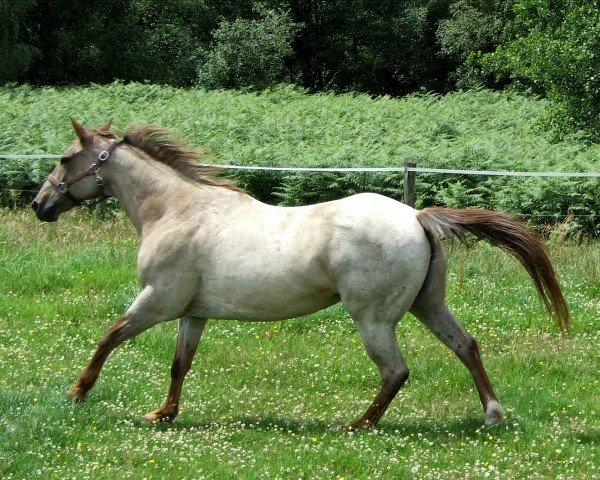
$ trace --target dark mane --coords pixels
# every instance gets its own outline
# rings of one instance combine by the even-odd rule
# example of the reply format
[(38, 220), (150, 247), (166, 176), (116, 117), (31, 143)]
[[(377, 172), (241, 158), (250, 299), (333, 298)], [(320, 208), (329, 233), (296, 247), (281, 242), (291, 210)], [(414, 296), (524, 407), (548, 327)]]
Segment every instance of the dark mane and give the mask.
[(197, 163), (206, 156), (195, 150), (188, 148), (179, 140), (173, 139), (171, 131), (161, 127), (146, 125), (134, 125), (125, 132), (123, 142), (141, 150), (153, 158), (169, 166), (186, 177), (202, 185), (218, 186), (236, 191), (244, 192), (245, 191), (230, 180), (217, 176), (221, 170), (219, 167), (205, 166)]

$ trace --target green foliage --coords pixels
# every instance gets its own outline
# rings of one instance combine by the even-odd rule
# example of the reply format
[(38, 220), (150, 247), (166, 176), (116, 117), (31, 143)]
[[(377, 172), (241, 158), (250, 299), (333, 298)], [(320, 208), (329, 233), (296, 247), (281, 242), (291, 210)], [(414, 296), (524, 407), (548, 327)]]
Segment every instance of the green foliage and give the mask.
[(20, 80), (30, 67), (34, 59), (39, 52), (37, 49), (21, 41), (20, 36), (20, 31), (23, 27), (23, 21), (29, 9), (35, 4), (35, 0), (13, 0), (10, 2), (3, 0), (0, 4), (0, 85), (10, 81)]
[(501, 78), (508, 78), (531, 88), (536, 92), (547, 95), (555, 104), (549, 119), (562, 133), (584, 128), (593, 139), (600, 138), (600, 54), (600, 8), (595, 0), (562, 0), (550, 3), (539, 0), (519, 0), (515, 5), (516, 24), (519, 34), (516, 39), (502, 46), (496, 52), (483, 56), (483, 65), (486, 72)]
[(448, 1), (386, 0), (375, 2), (364, 0), (350, 2), (339, 0), (302, 1), (290, 2), (296, 19), (305, 25), (295, 44), (295, 64), (302, 78), (302, 85), (312, 91), (332, 90), (343, 91), (356, 90), (369, 92), (373, 94), (401, 94), (417, 90), (441, 90), (445, 86), (448, 69), (447, 62), (439, 57), (439, 50), (434, 34), (437, 23), (446, 14)]
[(261, 90), (289, 80), (288, 72), (285, 66), (285, 61), (292, 53), (291, 43), (299, 28), (292, 20), (288, 12), (273, 10), (262, 7), (256, 9), (259, 16), (257, 20), (239, 19), (232, 21), (223, 20), (214, 34), (214, 42), (211, 49), (205, 54), (198, 71), (198, 85), (208, 89), (231, 88), (249, 88)]
[(358, 91), (378, 95), (401, 95), (413, 92), (433, 91), (438, 92), (484, 84), (495, 87), (509, 84), (524, 87), (551, 99), (554, 105), (547, 116), (560, 134), (582, 128), (592, 140), (600, 139), (600, 77), (596, 74), (600, 68), (600, 10), (595, 0), (560, 0), (549, 2), (538, 0), (389, 0), (373, 1), (309, 0), (239, 0), (233, 3), (220, 0), (104, 0), (96, 2), (17, 0), (0, 4), (0, 83), (19, 81), (40, 85), (107, 83), (117, 80), (188, 86), (196, 84), (208, 89), (229, 88), (265, 89), (282, 82), (294, 82), (310, 91)]
[(450, 74), (450, 79), (455, 83), (457, 87), (462, 88), (485, 83), (486, 79), (477, 67), (476, 60), (484, 52), (492, 52), (500, 45), (509, 39), (512, 26), (512, 6), (515, 0), (497, 0), (493, 1), (471, 0), (457, 0), (450, 5), (450, 16), (440, 21), (436, 34), (443, 55), (454, 59), (457, 65), (456, 71)]
[(131, 0), (129, 8), (130, 27), (132, 31), (128, 36), (128, 46), (126, 55), (121, 61), (126, 62), (119, 75), (110, 79), (116, 78), (182, 86), (193, 84), (202, 46), (208, 31), (214, 25), (209, 13), (209, 7), (203, 2), (191, 0), (181, 0), (166, 2), (158, 0)]
[[(354, 94), (325, 94), (309, 95), (293, 87), (280, 87), (261, 93), (191, 90), (140, 84), (57, 89), (53, 88), (0, 87), (0, 153), (61, 153), (74, 138), (68, 119), (69, 114), (86, 125), (100, 125), (112, 117), (116, 131), (140, 122), (170, 127), (193, 145), (207, 147), (215, 163), (283, 167), (402, 167), (408, 160), (422, 167), (522, 171), (599, 171), (600, 146), (583, 142), (573, 138), (556, 141), (540, 128), (541, 120), (547, 115), (549, 102), (513, 94), (480, 90), (442, 96), (418, 95), (397, 99)], [(570, 217), (570, 229), (599, 236), (598, 225), (597, 179), (563, 179), (417, 174), (417, 206), (441, 205), (503, 209), (539, 225), (555, 225)], [(267, 202), (294, 205), (335, 198), (366, 190), (400, 198), (402, 189), (402, 174), (325, 174), (253, 171), (232, 173), (249, 192)], [(9, 192), (42, 180), (56, 162), (44, 160), (34, 164), (28, 161), (8, 162), (0, 159), (1, 201), (3, 205), (28, 204), (33, 193)]]
[(2, 47), (7, 42), (10, 55), (0, 58), (12, 63), (0, 73), (0, 83), (9, 80), (25, 80), (37, 84), (105, 83), (118, 79), (182, 85), (191, 85), (195, 78), (200, 44), (208, 39), (208, 33), (215, 24), (204, 1), (180, 0), (165, 2), (154, 0), (104, 0), (100, 2), (73, 2), (65, 0), (43, 2), (21, 0), (17, 5), (26, 7), (2, 17), (12, 21), (12, 28), (2, 39)]
[(509, 211), (518, 211), (533, 223), (540, 225), (555, 225), (563, 223), (562, 230), (566, 235), (575, 235), (584, 232), (591, 236), (600, 237), (600, 215), (598, 205), (598, 179), (547, 179), (542, 182), (538, 179), (529, 179), (511, 186), (510, 194), (496, 199), (497, 208)]
[(0, 206), (8, 206), (12, 207), (21, 205), (25, 202), (27, 198), (32, 197), (44, 180), (47, 173), (45, 173), (45, 165), (40, 161), (31, 161), (30, 165), (24, 168), (23, 160), (17, 159), (0, 159)]
[(319, 173), (308, 173), (286, 174), (282, 176), (280, 185), (274, 195), (280, 205), (291, 206), (302, 204), (311, 204), (338, 199), (346, 196), (364, 192), (374, 192), (401, 200), (403, 191), (402, 192), (403, 177), (400, 173), (349, 173), (321, 172)]
[(440, 59), (435, 34), (438, 22), (446, 16), (450, 0), (367, 1), (241, 0), (234, 2), (219, 0), (104, 0), (100, 2), (85, 2), (21, 0), (4, 16), (7, 34), (2, 39), (8, 67), (2, 71), (4, 81), (27, 81), (34, 84), (51, 85), (106, 83), (116, 80), (149, 82), (188, 87), (197, 81), (207, 88), (242, 86), (258, 89), (284, 81), (294, 81), (311, 90), (334, 89), (341, 92), (355, 89), (376, 94), (400, 94), (421, 89), (441, 91), (446, 87), (448, 70), (454, 66), (447, 58)]

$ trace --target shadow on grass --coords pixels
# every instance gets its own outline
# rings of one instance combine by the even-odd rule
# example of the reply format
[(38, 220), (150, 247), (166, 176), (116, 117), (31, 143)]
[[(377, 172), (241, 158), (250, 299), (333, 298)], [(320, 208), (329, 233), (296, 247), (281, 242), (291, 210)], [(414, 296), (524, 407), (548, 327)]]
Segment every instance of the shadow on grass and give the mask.
[(600, 444), (600, 430), (593, 430), (593, 431), (582, 433), (575, 435), (575, 438), (579, 441), (584, 444), (596, 444), (594, 445)]
[(173, 423), (168, 422), (150, 423), (141, 418), (134, 420), (134, 425), (140, 427), (145, 425), (149, 428), (154, 428), (164, 430), (174, 430), (181, 431), (194, 429), (199, 430), (207, 430), (235, 428), (269, 432), (276, 431), (309, 434), (323, 434), (337, 430), (342, 431), (344, 426), (340, 425), (338, 426), (322, 421), (299, 421), (271, 416), (262, 417), (238, 416), (225, 419), (213, 420), (209, 419), (201, 420), (177, 418)]
[[(74, 402), (57, 388), (52, 395), (46, 395), (43, 401), (37, 402), (33, 398), (38, 392), (4, 392), (0, 389), (0, 417), (16, 417), (12, 422), (21, 429), (33, 429), (40, 418), (53, 418), (61, 425), (60, 420), (67, 420), (84, 428), (91, 425), (98, 430), (111, 430), (116, 425), (125, 423), (136, 428), (161, 431), (173, 430), (180, 432), (198, 430), (207, 432), (221, 430), (270, 434), (286, 435), (291, 434), (315, 437), (349, 435), (350, 431), (346, 424), (320, 419), (295, 418), (273, 415), (229, 415), (225, 418), (210, 416), (182, 414), (172, 423), (167, 422), (151, 423), (146, 421), (132, 410), (122, 407), (115, 409), (107, 406), (113, 404), (111, 395), (105, 394), (100, 390), (96, 393), (95, 397), (85, 402)], [(496, 436), (502, 436), (507, 430), (506, 424), (502, 423), (492, 427), (483, 427), (483, 415), (468, 415), (464, 417), (444, 418), (435, 417), (421, 418), (412, 418), (408, 416), (401, 421), (384, 419), (372, 430), (351, 431), (353, 436), (371, 435), (374, 430), (380, 435), (392, 437), (407, 437), (416, 436), (433, 441), (442, 440), (452, 436), (468, 439), (478, 437), (482, 430), (492, 432)], [(597, 430), (584, 433), (574, 433), (574, 437), (583, 443), (597, 444), (600, 434)]]
[[(384, 435), (393, 436), (409, 436), (418, 435), (432, 440), (445, 439), (451, 434), (462, 437), (477, 437), (479, 429), (483, 429), (483, 418), (475, 417), (470, 417), (449, 422), (432, 419), (428, 420), (408, 420), (404, 422), (390, 422), (382, 421), (375, 429), (363, 430), (349, 430), (347, 424), (332, 423), (320, 420), (306, 421), (273, 416), (255, 417), (241, 415), (217, 420), (200, 420), (179, 418), (173, 422), (149, 423), (140, 418), (133, 421), (134, 426), (152, 429), (184, 431), (193, 430), (237, 429), (270, 432), (291, 433), (301, 435), (309, 435), (313, 436), (350, 434), (355, 435), (367, 435), (374, 430)], [(498, 435), (503, 431), (502, 424), (495, 427), (484, 427)]]

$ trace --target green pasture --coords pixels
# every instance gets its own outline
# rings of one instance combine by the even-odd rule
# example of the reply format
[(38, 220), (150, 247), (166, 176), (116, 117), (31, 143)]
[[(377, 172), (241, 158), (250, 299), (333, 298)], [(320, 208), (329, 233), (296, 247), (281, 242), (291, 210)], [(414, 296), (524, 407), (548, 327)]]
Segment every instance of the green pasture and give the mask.
[(536, 298), (533, 286), (516, 261), (481, 242), (468, 249), (453, 243), (445, 245), (449, 255), (449, 303), (458, 317), (479, 341), (486, 366), (507, 413), (506, 422), (490, 428), (483, 427), (483, 414), (472, 382), (464, 367), (411, 316), (403, 319), (397, 334), (412, 375), (376, 429), (351, 433), (342, 427), (365, 410), (378, 389), (379, 377), (366, 355), (350, 319), (339, 305), (305, 318), (279, 323), (210, 322), (184, 388), (182, 412), (173, 424), (147, 424), (140, 417), (161, 404), (166, 393), (177, 325), (163, 324), (123, 345), (110, 359), (86, 403), (72, 403), (64, 393), (90, 357), (99, 338), (136, 295), (135, 262), (137, 239), (126, 218), (103, 222), (75, 211), (54, 224), (40, 224), (30, 212), (1, 210), (0, 215), (0, 479), (255, 479), (443, 479), (600, 479), (600, 327), (600, 243), (565, 241), (556, 236), (550, 246), (573, 317), (571, 337), (562, 338)]

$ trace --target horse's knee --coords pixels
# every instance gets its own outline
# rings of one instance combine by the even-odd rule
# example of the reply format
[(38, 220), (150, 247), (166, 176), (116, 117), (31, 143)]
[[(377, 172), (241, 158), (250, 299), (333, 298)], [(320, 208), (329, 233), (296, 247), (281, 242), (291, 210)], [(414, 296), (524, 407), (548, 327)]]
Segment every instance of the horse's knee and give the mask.
[(462, 352), (456, 352), (460, 355), (461, 353), (465, 356), (469, 358), (476, 359), (480, 359), (480, 352), (477, 340), (470, 334), (466, 334), (464, 342), (462, 346)]
[(191, 359), (186, 359), (176, 356), (171, 366), (171, 378), (182, 378), (187, 374), (190, 369), (192, 364)]
[(398, 373), (397, 378), (400, 385), (401, 386), (408, 380), (409, 376), (409, 372), (408, 368), (404, 368)]
[(123, 316), (107, 331), (101, 339), (98, 344), (98, 349), (101, 350), (111, 349), (115, 347), (121, 341), (123, 334), (123, 330), (127, 327), (128, 323), (125, 316)]
[(409, 369), (405, 367), (401, 369), (396, 369), (387, 373), (383, 375), (383, 382), (385, 386), (395, 393), (402, 387), (407, 380), (409, 376)]

